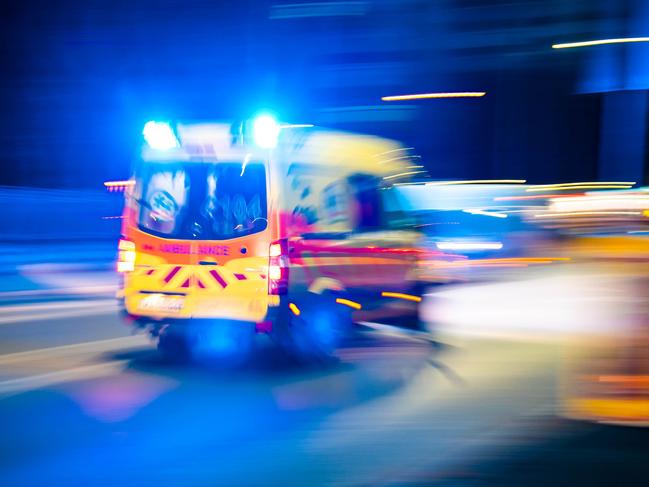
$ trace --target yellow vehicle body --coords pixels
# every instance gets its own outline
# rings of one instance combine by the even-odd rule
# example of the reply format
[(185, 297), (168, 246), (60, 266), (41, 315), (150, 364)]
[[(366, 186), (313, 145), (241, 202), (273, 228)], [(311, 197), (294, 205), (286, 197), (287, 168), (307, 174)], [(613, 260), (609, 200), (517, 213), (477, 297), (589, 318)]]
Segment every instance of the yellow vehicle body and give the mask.
[(564, 362), (560, 394), (562, 414), (570, 418), (597, 422), (635, 426), (649, 426), (649, 307), (646, 301), (646, 291), (649, 284), (649, 239), (641, 236), (600, 236), (576, 238), (570, 245), (570, 255), (589, 266), (606, 279), (608, 299), (615, 309), (616, 321), (605, 329), (575, 337), (568, 347)]
[[(145, 147), (126, 197), (120, 254), (123, 283), (119, 296), (128, 319), (157, 332), (169, 322), (192, 320), (224, 320), (256, 324), (258, 331), (267, 331), (279, 308), (298, 303), (300, 294), (345, 290), (349, 287), (384, 284), (391, 290), (401, 285), (413, 259), (404, 249), (412, 248), (413, 239), (402, 232), (373, 233), (371, 238), (358, 233), (352, 220), (356, 210), (348, 193), (350, 175), (364, 174), (383, 181), (407, 172), (408, 159), (399, 144), (381, 138), (315, 129), (283, 130), (276, 148), (264, 150), (233, 140), (231, 125), (225, 124), (177, 125), (178, 147), (162, 151)], [(290, 286), (284, 295), (273, 294), (269, 289), (269, 248), (273, 242), (285, 240), (296, 255), (290, 254)], [(217, 210), (225, 215), (225, 205), (233, 222), (225, 238), (210, 238), (207, 228), (219, 219), (211, 216), (192, 230), (170, 231), (182, 215)], [(192, 206), (191, 192), (206, 185), (208, 193), (215, 190), (217, 197), (201, 197), (197, 209), (184, 211), (180, 202)], [(315, 235), (320, 247), (316, 249), (300, 244), (305, 234)], [(231, 198), (227, 206), (218, 199), (218, 191)]]
[[(278, 296), (268, 296), (266, 275), (268, 264), (267, 257), (237, 257), (227, 260), (220, 258), (217, 266), (193, 264), (194, 258), (186, 260), (179, 259), (175, 262), (171, 259), (153, 251), (140, 251), (138, 255), (138, 263), (136, 269), (125, 277), (124, 286), (125, 307), (130, 313), (160, 319), (171, 317), (180, 319), (199, 318), (219, 318), (255, 322), (264, 321), (268, 306), (278, 303)], [(227, 247), (232, 253), (239, 252), (243, 245), (247, 247), (254, 245), (248, 238), (243, 242), (231, 241)], [(127, 235), (136, 242), (151, 241), (150, 236), (134, 230)], [(170, 306), (155, 305), (162, 299), (169, 300)], [(177, 308), (171, 305), (174, 300), (183, 301)], [(152, 243), (151, 247), (160, 248), (160, 244)], [(192, 251), (199, 246), (189, 245)], [(175, 243), (182, 247), (188, 244)], [(195, 255), (200, 255), (196, 249)]]

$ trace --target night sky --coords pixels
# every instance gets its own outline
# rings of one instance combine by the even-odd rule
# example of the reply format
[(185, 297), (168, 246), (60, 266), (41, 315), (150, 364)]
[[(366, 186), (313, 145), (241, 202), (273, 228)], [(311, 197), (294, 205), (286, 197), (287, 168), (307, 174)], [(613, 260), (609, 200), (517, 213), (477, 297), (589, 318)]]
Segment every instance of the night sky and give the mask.
[[(555, 55), (548, 46), (559, 36), (590, 29), (588, 3), (553, 0), (542, 2), (522, 1), (511, 7), (497, 1), (406, 1), (342, 2), (341, 11), (325, 11), (321, 2), (305, 12), (266, 1), (146, 0), (135, 2), (98, 0), (29, 1), (3, 1), (0, 24), (2, 74), (0, 90), (1, 185), (99, 188), (104, 180), (128, 177), (144, 121), (155, 118), (181, 120), (245, 118), (261, 108), (273, 109), (286, 121), (324, 125), (394, 137), (416, 146), (434, 178), (525, 178), (535, 182), (597, 178), (600, 96), (574, 94), (580, 66), (573, 57)], [(418, 103), (400, 108), (381, 108), (380, 96), (423, 91), (466, 91), (488, 91), (485, 99)]]

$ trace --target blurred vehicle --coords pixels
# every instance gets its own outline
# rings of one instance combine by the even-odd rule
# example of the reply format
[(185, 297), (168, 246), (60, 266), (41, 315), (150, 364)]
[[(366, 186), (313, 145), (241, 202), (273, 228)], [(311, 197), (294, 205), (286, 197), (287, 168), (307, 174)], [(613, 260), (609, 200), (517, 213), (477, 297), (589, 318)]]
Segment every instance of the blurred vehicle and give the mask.
[(350, 331), (352, 320), (389, 315), (417, 316), (418, 296), (409, 294), (411, 271), (417, 260), (417, 232), (390, 226), (382, 202), (390, 197), (389, 182), (406, 174), (404, 159), (393, 155), (406, 150), (390, 140), (301, 126), (279, 125), (271, 116), (263, 115), (253, 121), (230, 125), (213, 123), (171, 126), (161, 122), (148, 122), (143, 133), (146, 140), (126, 200), (118, 267), (124, 278), (120, 296), (127, 320), (158, 338), (159, 348), (166, 352), (228, 357), (249, 350), (255, 331), (270, 333), (279, 343), (302, 357), (327, 359)]
[(495, 217), (487, 211), (477, 213), (449, 210), (451, 211), (423, 212), (418, 215), (422, 230), (425, 234), (424, 248), (442, 251), (454, 255), (456, 259), (448, 260), (446, 264), (435, 260), (429, 267), (425, 262), (421, 262), (421, 278), (434, 282), (437, 275), (445, 276), (445, 281), (475, 281), (493, 278), (505, 268), (513, 268), (531, 263), (528, 258), (533, 252), (534, 245), (540, 238), (536, 229), (524, 222), (519, 216), (492, 212), (505, 218)]
[(433, 182), (401, 186), (395, 190), (399, 193), (400, 205), (405, 208), (411, 224), (422, 232), (422, 251), (418, 271), (418, 278), (422, 285), (486, 280), (502, 277), (512, 270), (537, 264), (544, 264), (554, 260), (548, 257), (550, 233), (523, 218), (524, 209), (531, 203), (525, 200), (525, 206), (518, 206), (509, 201), (499, 203), (498, 199), (515, 199), (519, 193), (525, 194), (523, 185), (475, 184), (460, 182)]
[(565, 235), (565, 247), (579, 267), (579, 274), (590, 278), (596, 285), (589, 295), (592, 306), (607, 310), (608, 322), (596, 324), (596, 320), (587, 321), (574, 333), (567, 349), (562, 372), (561, 398), (561, 413), (572, 418), (606, 423), (649, 426), (649, 311), (646, 294), (649, 283), (649, 235), (647, 231), (649, 203), (649, 195), (644, 189), (628, 191), (611, 191), (592, 193), (577, 197), (552, 199), (545, 211), (536, 215), (549, 227), (557, 229)]

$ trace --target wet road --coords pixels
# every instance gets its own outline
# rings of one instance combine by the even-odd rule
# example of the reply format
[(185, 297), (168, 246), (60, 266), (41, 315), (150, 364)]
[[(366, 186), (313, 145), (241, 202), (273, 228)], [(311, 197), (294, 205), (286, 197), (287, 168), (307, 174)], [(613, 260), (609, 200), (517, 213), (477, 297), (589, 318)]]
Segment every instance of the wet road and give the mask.
[(365, 329), (352, 345), (340, 351), (340, 363), (326, 368), (306, 368), (289, 361), (260, 335), (253, 360), (238, 369), (170, 365), (162, 362), (150, 343), (143, 336), (131, 336), (117, 318), (112, 300), (100, 299), (5, 304), (0, 310), (0, 476), (3, 485), (548, 485), (626, 481), (648, 473), (644, 460), (649, 452), (647, 431), (571, 423), (554, 417), (556, 370), (560, 351), (554, 344), (469, 339), (440, 350), (425, 341), (385, 329)]

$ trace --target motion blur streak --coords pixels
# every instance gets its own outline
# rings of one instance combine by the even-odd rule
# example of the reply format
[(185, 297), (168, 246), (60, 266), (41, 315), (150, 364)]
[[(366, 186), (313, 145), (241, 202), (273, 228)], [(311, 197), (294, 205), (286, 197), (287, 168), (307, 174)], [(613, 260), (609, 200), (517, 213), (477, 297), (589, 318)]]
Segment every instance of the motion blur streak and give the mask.
[(610, 189), (629, 189), (633, 187), (632, 185), (614, 184), (606, 185), (608, 184), (584, 184), (586, 185), (563, 186), (557, 186), (544, 188), (542, 187), (534, 187), (526, 189), (527, 192), (559, 191), (563, 191), (564, 190), (569, 191), (576, 190), (595, 189), (599, 190)]
[(494, 201), (498, 202), (507, 201), (514, 201), (537, 200), (544, 200), (554, 198), (560, 198), (577, 197), (584, 196), (586, 193), (575, 193), (573, 194), (555, 194), (545, 195), (547, 194), (539, 195), (513, 196), (501, 197), (495, 197)]
[(436, 245), (438, 249), (443, 250), (498, 250), (503, 248), (503, 244), (499, 242), (438, 242)]
[(422, 157), (418, 155), (405, 155), (401, 156), (393, 157), (389, 159), (383, 159), (379, 161), (379, 164), (384, 164), (396, 161), (411, 159), (419, 159)]
[(568, 257), (524, 257), (522, 258), (506, 258), (484, 259), (470, 259), (446, 262), (442, 261), (422, 261), (419, 265), (430, 265), (440, 269), (444, 268), (471, 267), (481, 266), (498, 267), (505, 267), (509, 266), (516, 267), (525, 267), (529, 265), (544, 264), (549, 264), (555, 262), (567, 262), (572, 259)]
[(341, 298), (336, 298), (336, 303), (344, 305), (354, 309), (360, 310), (362, 308), (361, 304), (347, 299)]
[(306, 128), (312, 128), (315, 126), (312, 124), (281, 124), (280, 127), (282, 129), (287, 129)]
[(649, 195), (631, 195), (619, 194), (610, 194), (603, 196), (586, 195), (579, 198), (556, 198), (551, 200), (548, 207), (551, 211), (562, 212), (585, 211), (622, 210), (644, 210), (649, 208)]
[(427, 186), (437, 186), (460, 185), (466, 185), (489, 184), (497, 185), (504, 184), (524, 184), (528, 181), (525, 180), (509, 179), (502, 179), (498, 180), (471, 180), (449, 181), (435, 181), (426, 183)]
[(587, 185), (593, 185), (597, 186), (606, 185), (628, 185), (632, 186), (638, 183), (635, 182), (621, 181), (593, 181), (591, 182), (584, 182), (562, 183), (550, 184), (534, 185), (529, 188), (528, 191), (531, 189), (552, 188), (567, 187)]
[(493, 211), (488, 211), (480, 209), (465, 209), (467, 210), (462, 210), (466, 213), (472, 214), (492, 217), (499, 218), (506, 218), (509, 216), (505, 213), (501, 213)]
[(300, 309), (293, 303), (289, 303), (289, 307), (292, 312), (295, 316), (299, 316), (301, 313)]
[(314, 17), (329, 17), (364, 16), (369, 8), (369, 2), (361, 1), (336, 1), (334, 2), (318, 2), (287, 4), (279, 4), (271, 7), (270, 19), (278, 20), (287, 19), (294, 19)]
[(283, 486), (541, 487), (558, 485), (646, 485), (649, 471), (649, 0), (140, 0), (8, 0), (0, 13), (0, 487), (64, 485), (68, 487)]
[(630, 43), (649, 42), (649, 37), (634, 37), (632, 38), (617, 38), (596, 40), (586, 41), (567, 43), (556, 44), (552, 45), (552, 49), (560, 49), (573, 48), (593, 46), (609, 44)]
[(596, 378), (601, 382), (614, 382), (625, 383), (642, 387), (649, 387), (649, 376), (632, 376), (610, 375), (603, 375)]
[(421, 302), (422, 298), (418, 296), (410, 295), (402, 293), (392, 292), (383, 292), (380, 294), (384, 297), (388, 297), (402, 299), (415, 302)]
[(385, 96), (381, 98), (384, 101), (397, 101), (410, 100), (427, 99), (450, 98), (477, 98), (486, 96), (486, 92), (450, 92), (446, 93), (431, 93), (417, 94), (403, 95)]
[(424, 173), (427, 171), (408, 171), (410, 172), (405, 172), (393, 175), (387, 176), (386, 176), (382, 179), (386, 180), (389, 180), (403, 177), (418, 174)]
[(534, 215), (538, 218), (567, 217), (574, 216), (638, 216), (643, 214), (641, 212), (621, 211), (577, 211), (573, 212), (561, 212), (545, 214), (540, 214)]

